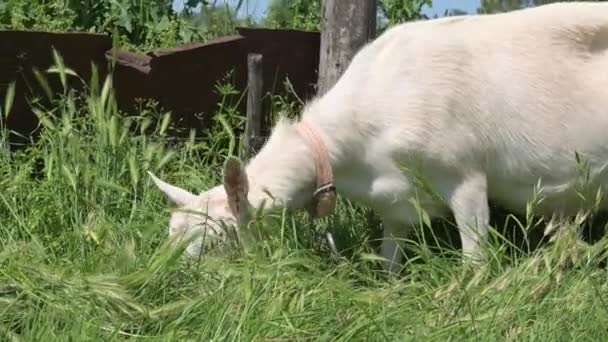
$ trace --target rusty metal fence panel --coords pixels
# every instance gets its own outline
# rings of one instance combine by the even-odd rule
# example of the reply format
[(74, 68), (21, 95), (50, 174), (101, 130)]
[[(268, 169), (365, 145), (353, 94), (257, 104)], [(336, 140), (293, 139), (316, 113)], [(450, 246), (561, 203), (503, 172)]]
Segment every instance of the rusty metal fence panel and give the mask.
[[(11, 114), (6, 122), (9, 128), (27, 137), (35, 137), (34, 131), (38, 123), (29, 102), (37, 98), (43, 100), (45, 96), (33, 74), (33, 67), (43, 72), (53, 64), (52, 48), (56, 49), (62, 56), (66, 65), (80, 75), (87, 83), (90, 79), (92, 62), (99, 68), (101, 80), (107, 75), (110, 65), (114, 65), (112, 77), (119, 109), (129, 113), (136, 113), (138, 99), (152, 99), (157, 101), (163, 109), (171, 111), (178, 127), (200, 131), (208, 128), (221, 96), (215, 90), (217, 83), (231, 71), (231, 80), (238, 90), (244, 91), (247, 83), (247, 54), (252, 52), (264, 54), (264, 92), (278, 94), (284, 92), (283, 81), (288, 77), (298, 97), (305, 99), (313, 95), (317, 76), (320, 37), (318, 32), (242, 28), (238, 28), (238, 34), (219, 38), (209, 42), (188, 44), (143, 54), (112, 49), (111, 37), (105, 35), (84, 33), (55, 33), (28, 31), (0, 31), (0, 100), (3, 104), (7, 84), (16, 81), (16, 96)], [(58, 77), (47, 75), (52, 91), (62, 91)], [(79, 89), (82, 83), (72, 78), (69, 86)], [(24, 144), (28, 140), (13, 136), (12, 143)], [(241, 101), (240, 112), (245, 114), (245, 101)], [(265, 100), (265, 109), (269, 108), (270, 102)]]

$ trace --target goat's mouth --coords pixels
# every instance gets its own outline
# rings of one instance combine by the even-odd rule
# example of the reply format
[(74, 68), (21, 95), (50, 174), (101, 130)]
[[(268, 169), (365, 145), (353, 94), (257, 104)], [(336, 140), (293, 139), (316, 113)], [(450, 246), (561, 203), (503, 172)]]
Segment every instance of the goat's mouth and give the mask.
[(199, 233), (195, 238), (190, 240), (187, 245), (186, 250), (186, 254), (190, 257), (199, 258), (215, 254), (216, 252), (220, 251), (225, 244), (225, 240), (222, 236), (211, 234)]
[(239, 244), (240, 240), (236, 223), (226, 223), (222, 221), (217, 227), (207, 227), (197, 240), (200, 245), (201, 252), (205, 254), (210, 253), (223, 253)]
[(311, 200), (303, 207), (311, 218), (316, 219), (321, 217), (325, 215), (319, 215), (319, 202), (315, 199), (317, 198), (311, 198)]

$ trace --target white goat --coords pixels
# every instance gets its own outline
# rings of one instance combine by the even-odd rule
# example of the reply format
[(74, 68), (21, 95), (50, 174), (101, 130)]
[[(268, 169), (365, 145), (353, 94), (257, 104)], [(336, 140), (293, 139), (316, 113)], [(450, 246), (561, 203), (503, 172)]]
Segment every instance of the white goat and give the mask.
[[(308, 208), (316, 216), (333, 212), (335, 189), (346, 197), (370, 206), (383, 218), (385, 240), (381, 248), (387, 270), (395, 271), (400, 261), (397, 238), (406, 238), (409, 227), (418, 222), (417, 211), (410, 200), (415, 197), (432, 219), (453, 212), (460, 234), (464, 254), (484, 259), (486, 255), (482, 246), (488, 235), (489, 199), (512, 211), (523, 212), (540, 178), (545, 199), (538, 208), (542, 214), (572, 214), (582, 205), (575, 188), (577, 173), (576, 152), (587, 159), (594, 185), (606, 186), (608, 178), (604, 173), (608, 160), (608, 4), (591, 2), (553, 4), (501, 14), (453, 17), (401, 24), (390, 29), (360, 50), (344, 74), (327, 94), (308, 103), (298, 124), (283, 118), (276, 126), (267, 143), (246, 167), (234, 158), (225, 164), (223, 183), (198, 196), (153, 178), (162, 191), (182, 209), (205, 210), (212, 219), (240, 225), (250, 219), (248, 213), (266, 202), (266, 207)], [(196, 215), (174, 212), (170, 224), (171, 234), (204, 229), (209, 235), (218, 234), (216, 225)], [(425, 178), (439, 198), (418, 191), (412, 175), (403, 171), (403, 167), (416, 170)], [(189, 253), (198, 254), (198, 245), (192, 245)]]

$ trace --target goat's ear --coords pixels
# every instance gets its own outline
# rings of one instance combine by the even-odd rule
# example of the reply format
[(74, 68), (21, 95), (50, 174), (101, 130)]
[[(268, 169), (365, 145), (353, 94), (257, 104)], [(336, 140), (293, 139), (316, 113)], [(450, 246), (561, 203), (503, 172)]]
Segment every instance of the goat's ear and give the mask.
[(246, 219), (249, 212), (249, 203), (247, 199), (247, 196), (249, 189), (248, 179), (243, 165), (241, 161), (235, 158), (229, 158), (224, 165), (223, 176), (223, 184), (227, 197), (229, 206), (233, 214), (239, 222), (241, 222)]
[(197, 196), (184, 189), (174, 186), (163, 181), (158, 178), (152, 173), (149, 170), (148, 173), (156, 185), (167, 197), (170, 201), (176, 205), (181, 207), (196, 200)]

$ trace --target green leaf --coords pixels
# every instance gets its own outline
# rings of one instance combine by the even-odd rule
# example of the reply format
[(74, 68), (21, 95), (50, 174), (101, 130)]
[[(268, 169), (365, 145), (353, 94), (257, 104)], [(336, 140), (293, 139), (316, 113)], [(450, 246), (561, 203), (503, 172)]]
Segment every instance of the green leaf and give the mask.
[(131, 16), (129, 14), (128, 8), (124, 5), (117, 2), (115, 2), (115, 5), (118, 6), (119, 10), (119, 14), (117, 20), (118, 25), (124, 28), (128, 33), (132, 33), (133, 29), (133, 25), (131, 20)]
[(10, 113), (14, 98), (15, 92), (15, 82), (11, 82), (13, 83), (10, 83), (7, 89), (6, 97), (5, 98), (4, 113), (3, 113), (5, 117), (8, 117), (9, 113)]
[(61, 56), (54, 47), (52, 51), (53, 53), (53, 57), (55, 65), (47, 70), (48, 73), (58, 73), (60, 78), (61, 84), (65, 92), (67, 89), (67, 73), (70, 72), (74, 75), (77, 75), (73, 71), (69, 71), (65, 65)]
[(377, 261), (383, 262), (387, 261), (387, 259), (381, 256), (374, 254), (366, 253), (362, 253), (361, 256), (361, 260), (366, 261), (375, 262), (379, 262)]

